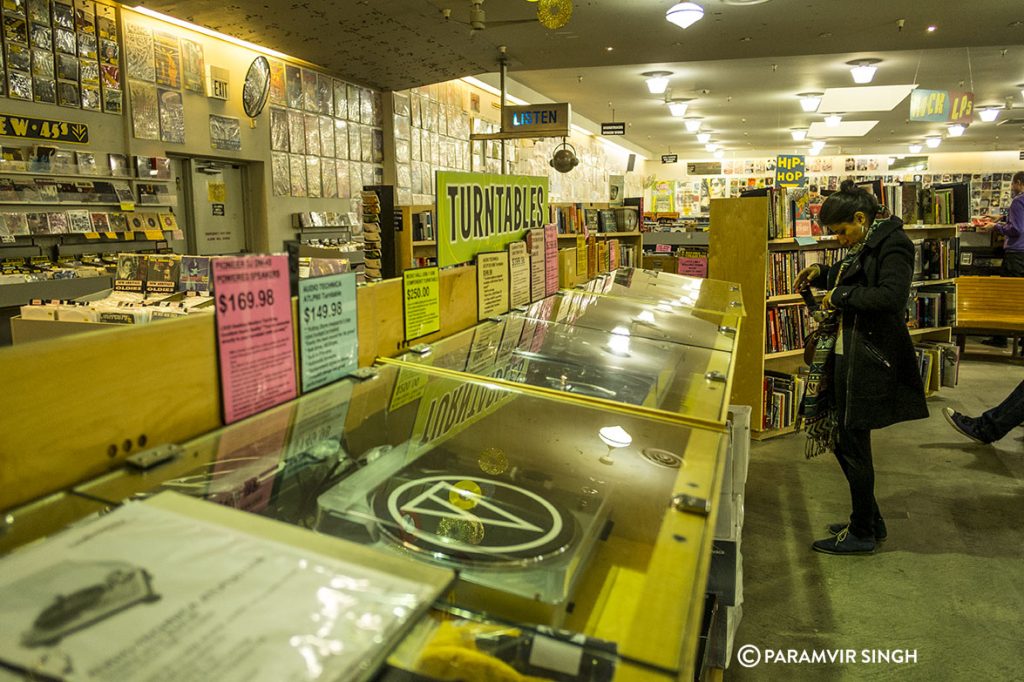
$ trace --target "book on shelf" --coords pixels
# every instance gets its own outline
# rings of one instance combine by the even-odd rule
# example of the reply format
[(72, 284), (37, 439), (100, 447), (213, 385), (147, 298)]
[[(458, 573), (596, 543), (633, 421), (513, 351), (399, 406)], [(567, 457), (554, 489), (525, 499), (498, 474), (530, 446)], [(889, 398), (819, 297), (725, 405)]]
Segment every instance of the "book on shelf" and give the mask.
[(764, 372), (763, 383), (763, 393), (762, 430), (779, 430), (795, 426), (806, 382), (804, 376), (797, 374), (791, 374), (769, 370)]
[(583, 209), (584, 223), (590, 232), (595, 232), (599, 231), (599, 213), (598, 209)]
[(614, 232), (618, 231), (618, 224), (615, 211), (611, 209), (603, 209), (598, 211), (598, 227), (597, 231), (602, 232)]
[(766, 322), (765, 353), (771, 354), (796, 350), (803, 348), (803, 339), (817, 326), (805, 305), (801, 305), (783, 306), (769, 308), (766, 312)]

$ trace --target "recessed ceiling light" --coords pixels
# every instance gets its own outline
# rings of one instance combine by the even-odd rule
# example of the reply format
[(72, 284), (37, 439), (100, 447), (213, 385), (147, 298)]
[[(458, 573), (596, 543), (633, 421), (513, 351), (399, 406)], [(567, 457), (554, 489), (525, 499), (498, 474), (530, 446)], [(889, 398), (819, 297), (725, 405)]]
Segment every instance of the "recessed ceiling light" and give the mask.
[(925, 144), (930, 148), (936, 148), (940, 146), (942, 140), (940, 136), (927, 136), (925, 139)]
[(606, 51), (608, 51), (609, 52), (614, 50), (614, 47), (612, 46), (608, 46), (607, 48), (606, 46)]
[(949, 137), (958, 137), (962, 136), (966, 129), (963, 125), (957, 123), (952, 125), (948, 126), (947, 130)]
[(720, 149), (717, 149), (714, 153), (715, 158), (716, 158), (720, 159), (724, 157), (724, 151)]
[(698, 117), (688, 117), (684, 119), (684, 124), (686, 128), (687, 132), (695, 133), (699, 131), (701, 127), (702, 123), (702, 118)]
[(712, 133), (708, 132), (697, 133), (696, 138), (699, 144), (705, 144), (709, 142), (711, 138), (711, 134)]
[(799, 93), (800, 102), (802, 110), (809, 113), (817, 111), (823, 93), (816, 92)]
[(911, 153), (916, 154), (922, 152), (922, 145), (917, 143), (913, 143), (908, 146), (908, 149)]
[(978, 110), (980, 119), (984, 122), (993, 122), (998, 118), (1001, 108), (998, 106), (986, 106)]
[(682, 2), (671, 7), (666, 13), (666, 20), (684, 29), (686, 29), (703, 18), (704, 14), (703, 8), (696, 4), (691, 2)]
[(651, 94), (663, 94), (667, 89), (669, 82), (669, 78), (672, 74), (667, 71), (651, 71), (640, 74), (646, 77), (646, 84)]
[(833, 128), (839, 126), (842, 121), (842, 116), (839, 114), (831, 114), (825, 117), (824, 121), (826, 126)]
[(793, 141), (801, 141), (805, 139), (807, 135), (807, 130), (803, 128), (791, 128), (790, 131)]
[(881, 59), (861, 59), (848, 62), (846, 63), (852, 67), (850, 71), (855, 83), (860, 84), (866, 84), (871, 82), (877, 70), (876, 64), (880, 63)]
[(709, 143), (705, 145), (705, 150), (710, 153), (712, 153), (719, 149), (719, 145), (715, 143)]
[(740, 39), (740, 42), (748, 42), (752, 41), (752, 37), (749, 36), (745, 36)]
[(667, 103), (670, 109), (671, 115), (679, 117), (684, 116), (688, 106), (690, 99), (678, 98), (676, 99), (668, 100)]
[(927, 32), (932, 33), (936, 31), (937, 30), (937, 26), (933, 25), (929, 25), (927, 28)]

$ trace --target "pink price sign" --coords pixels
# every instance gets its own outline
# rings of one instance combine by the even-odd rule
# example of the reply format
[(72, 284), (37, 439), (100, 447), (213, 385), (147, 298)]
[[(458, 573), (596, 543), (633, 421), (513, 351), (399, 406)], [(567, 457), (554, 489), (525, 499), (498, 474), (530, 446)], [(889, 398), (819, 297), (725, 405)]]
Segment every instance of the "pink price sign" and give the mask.
[(292, 313), (287, 256), (249, 256), (217, 258), (212, 262), (216, 303), (216, 320), (222, 399), (225, 423), (232, 423), (294, 398), (297, 394)]

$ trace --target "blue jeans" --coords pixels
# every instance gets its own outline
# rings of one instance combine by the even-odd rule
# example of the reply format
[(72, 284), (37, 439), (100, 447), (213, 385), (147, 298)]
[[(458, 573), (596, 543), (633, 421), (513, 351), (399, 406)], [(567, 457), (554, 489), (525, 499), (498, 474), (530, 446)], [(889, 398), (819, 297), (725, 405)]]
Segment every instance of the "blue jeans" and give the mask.
[(981, 435), (992, 441), (996, 441), (1002, 438), (1014, 428), (1024, 423), (1024, 381), (1022, 381), (1000, 404), (986, 411), (976, 421), (976, 425)]

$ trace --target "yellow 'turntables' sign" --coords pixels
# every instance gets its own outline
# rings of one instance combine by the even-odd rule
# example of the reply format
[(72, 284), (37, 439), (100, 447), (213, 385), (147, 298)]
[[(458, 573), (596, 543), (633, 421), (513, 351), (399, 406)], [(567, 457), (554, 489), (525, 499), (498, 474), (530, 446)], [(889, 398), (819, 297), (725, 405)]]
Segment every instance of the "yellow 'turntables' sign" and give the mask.
[(448, 172), (438, 171), (437, 176), (437, 223), (438, 265), (443, 267), (472, 261), (477, 253), (503, 250), (508, 243), (521, 239), (525, 230), (543, 226), (548, 219), (548, 179), (544, 177)]

